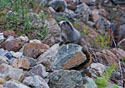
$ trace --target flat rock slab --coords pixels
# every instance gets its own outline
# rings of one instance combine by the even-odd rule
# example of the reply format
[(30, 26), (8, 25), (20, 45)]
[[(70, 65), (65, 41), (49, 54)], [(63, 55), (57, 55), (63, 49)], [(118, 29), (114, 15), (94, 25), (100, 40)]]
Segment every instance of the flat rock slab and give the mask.
[(69, 44), (62, 46), (58, 51), (54, 58), (54, 61), (52, 63), (52, 68), (53, 70), (66, 69), (64, 70), (70, 69), (74, 67), (76, 67), (83, 63), (83, 61), (84, 63), (86, 59), (86, 55), (82, 52), (82, 47), (80, 45), (74, 44)]

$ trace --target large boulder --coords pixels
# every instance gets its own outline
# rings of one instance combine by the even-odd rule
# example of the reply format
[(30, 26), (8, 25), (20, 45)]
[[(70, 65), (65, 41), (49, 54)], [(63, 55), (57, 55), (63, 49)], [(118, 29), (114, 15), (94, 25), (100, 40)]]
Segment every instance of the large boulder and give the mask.
[(49, 2), (49, 6), (53, 8), (54, 10), (58, 12), (62, 12), (67, 8), (67, 4), (65, 0), (52, 0)]
[(30, 42), (32, 43), (28, 43), (24, 46), (23, 53), (24, 55), (29, 57), (36, 58), (48, 49), (50, 47), (47, 45), (42, 43)]
[(86, 56), (82, 51), (82, 47), (80, 45), (74, 44), (68, 44), (63, 46), (58, 50), (58, 51), (54, 58), (54, 61), (52, 63), (52, 69), (56, 70), (59, 69), (57, 70), (62, 69), (71, 69), (71, 68), (79, 66), (81, 64), (86, 61)]
[(48, 83), (50, 87), (51, 88), (84, 88), (82, 87), (83, 85), (83, 81), (81, 73), (77, 71), (73, 70), (58, 70), (54, 72), (49, 76), (49, 83)]

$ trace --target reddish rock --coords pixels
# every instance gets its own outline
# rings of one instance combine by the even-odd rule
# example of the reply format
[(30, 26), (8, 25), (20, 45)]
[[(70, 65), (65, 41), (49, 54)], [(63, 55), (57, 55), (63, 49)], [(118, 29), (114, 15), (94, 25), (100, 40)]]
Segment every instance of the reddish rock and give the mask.
[(67, 70), (73, 67), (77, 66), (81, 64), (82, 61), (83, 63), (83, 60), (84, 54), (80, 52), (77, 53), (64, 63), (62, 68), (66, 70), (67, 68)]
[(121, 59), (125, 58), (125, 51), (119, 48), (117, 49), (118, 48), (114, 48), (109, 51), (113, 52), (115, 55), (117, 54), (119, 58), (120, 59)]
[(1, 44), (0, 48), (6, 49), (7, 50), (16, 52), (19, 51), (22, 46), (22, 44), (16, 40), (9, 40), (11, 41), (7, 41)]
[(6, 30), (8, 31), (4, 31), (3, 33), (5, 37), (11, 36), (15, 36), (15, 34), (16, 36), (15, 31), (11, 30)]
[(119, 65), (117, 63), (117, 56), (109, 50), (102, 50), (102, 52), (96, 52), (96, 53), (99, 58), (98, 58), (101, 63), (101, 59), (102, 59), (102, 63), (105, 65), (107, 65), (111, 66), (113, 64)]
[(38, 43), (34, 42), (33, 43), (29, 43), (24, 46), (23, 54), (26, 56), (34, 58), (36, 58), (46, 51), (49, 47), (48, 45), (42, 43)]
[(12, 64), (13, 67), (18, 68), (25, 69), (29, 69), (30, 67), (30, 63), (28, 62), (29, 61), (23, 58), (18, 58), (14, 60)]
[(93, 10), (92, 11), (92, 16), (93, 20), (95, 23), (99, 20), (100, 16), (99, 14), (99, 10), (95, 9)]

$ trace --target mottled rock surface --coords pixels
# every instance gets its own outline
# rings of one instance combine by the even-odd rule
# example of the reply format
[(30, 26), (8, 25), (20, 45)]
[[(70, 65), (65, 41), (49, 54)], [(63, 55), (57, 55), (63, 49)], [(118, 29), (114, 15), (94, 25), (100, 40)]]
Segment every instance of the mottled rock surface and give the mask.
[(49, 84), (50, 88), (82, 88), (83, 84), (83, 80), (81, 75), (80, 72), (73, 70), (68, 71), (70, 70), (60, 70), (53, 72), (49, 77)]
[(54, 61), (52, 63), (52, 68), (57, 70), (58, 68), (58, 70), (61, 69), (70, 69), (74, 67), (76, 67), (83, 63), (86, 59), (85, 53), (84, 55), (82, 52), (82, 47), (76, 44), (68, 44), (63, 46), (58, 50), (58, 51), (54, 58)]

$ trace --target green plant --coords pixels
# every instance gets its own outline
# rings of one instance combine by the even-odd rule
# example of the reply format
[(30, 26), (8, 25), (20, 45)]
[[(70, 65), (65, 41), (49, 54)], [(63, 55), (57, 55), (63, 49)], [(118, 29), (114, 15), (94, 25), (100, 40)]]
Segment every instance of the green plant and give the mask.
[(108, 68), (105, 72), (104, 76), (102, 77), (98, 77), (94, 80), (98, 87), (99, 88), (105, 88), (107, 86), (109, 79), (111, 76), (112, 72), (116, 69), (116, 65), (112, 65), (112, 66)]
[(82, 33), (86, 38), (88, 34), (89, 36), (89, 30), (88, 25), (85, 25), (85, 28), (83, 28), (83, 31)]
[(39, 28), (39, 35), (38, 35), (40, 39), (43, 39), (48, 33), (48, 24), (46, 22), (46, 15), (44, 11), (41, 11), (41, 20), (42, 26), (40, 30)]
[(4, 26), (6, 30), (14, 29), (18, 29), (18, 27), (22, 25), (24, 30), (26, 30), (26, 33), (29, 29), (30, 31), (31, 25), (29, 24), (30, 20), (28, 15), (27, 15), (29, 12), (28, 6), (29, 4), (32, 0), (1, 0), (0, 3), (1, 11), (8, 10), (3, 14), (2, 18), (5, 25), (6, 26)]
[(65, 21), (69, 21), (69, 18), (68, 17), (64, 17), (64, 18), (60, 15), (57, 16), (57, 21), (59, 22), (63, 20)]
[(108, 46), (110, 43), (111, 38), (109, 34), (108, 36), (108, 33), (102, 33), (98, 35), (96, 39), (96, 44), (97, 44), (103, 49), (104, 48), (108, 48)]

